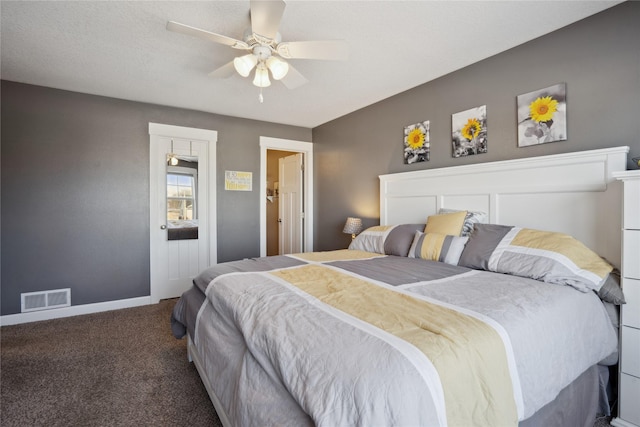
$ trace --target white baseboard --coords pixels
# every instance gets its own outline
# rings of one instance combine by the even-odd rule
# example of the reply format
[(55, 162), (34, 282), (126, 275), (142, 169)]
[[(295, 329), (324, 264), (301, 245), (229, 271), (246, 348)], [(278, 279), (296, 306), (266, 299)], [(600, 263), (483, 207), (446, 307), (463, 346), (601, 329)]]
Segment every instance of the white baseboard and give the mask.
[(636, 425), (622, 419), (618, 417), (619, 418), (615, 418), (610, 422), (611, 426), (620, 427), (637, 427)]
[(152, 302), (149, 296), (135, 298), (118, 300), (98, 303), (79, 305), (55, 309), (24, 313), (15, 314), (0, 316), (0, 326), (12, 325), (53, 319), (101, 312), (147, 305)]

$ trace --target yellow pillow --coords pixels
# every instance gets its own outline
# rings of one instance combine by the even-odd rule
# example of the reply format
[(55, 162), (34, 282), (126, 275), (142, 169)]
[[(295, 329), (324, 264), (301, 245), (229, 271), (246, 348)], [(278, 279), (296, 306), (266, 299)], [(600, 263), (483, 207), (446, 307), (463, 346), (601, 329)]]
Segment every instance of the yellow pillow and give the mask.
[(460, 236), (467, 213), (467, 211), (460, 211), (458, 212), (433, 215), (429, 216), (424, 231), (426, 233), (435, 233), (456, 236)]

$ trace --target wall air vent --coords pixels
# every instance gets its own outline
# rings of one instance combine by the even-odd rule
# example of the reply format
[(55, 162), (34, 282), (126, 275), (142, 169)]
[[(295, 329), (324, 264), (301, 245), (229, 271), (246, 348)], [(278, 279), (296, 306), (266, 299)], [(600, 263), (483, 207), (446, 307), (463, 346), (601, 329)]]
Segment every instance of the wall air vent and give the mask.
[(70, 288), (63, 289), (26, 293), (21, 294), (21, 312), (27, 312), (52, 309), (70, 306)]

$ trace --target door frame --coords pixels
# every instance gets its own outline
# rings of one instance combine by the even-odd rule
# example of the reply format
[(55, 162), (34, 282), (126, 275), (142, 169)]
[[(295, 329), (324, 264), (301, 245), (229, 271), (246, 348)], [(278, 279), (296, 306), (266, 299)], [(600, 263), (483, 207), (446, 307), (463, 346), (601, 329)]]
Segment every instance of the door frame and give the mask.
[(266, 256), (267, 252), (266, 196), (267, 184), (267, 150), (272, 150), (289, 151), (295, 153), (303, 153), (304, 163), (304, 171), (303, 175), (304, 179), (303, 191), (304, 195), (304, 228), (303, 232), (304, 240), (304, 251), (309, 252), (313, 251), (313, 233), (314, 229), (313, 214), (313, 142), (308, 142), (260, 136), (260, 187), (259, 191), (260, 203), (260, 256)]
[(149, 226), (150, 235), (149, 239), (150, 245), (150, 297), (151, 303), (159, 302), (157, 291), (154, 287), (153, 256), (154, 252), (151, 236), (153, 228), (157, 226), (157, 213), (154, 209), (158, 204), (158, 196), (161, 191), (166, 191), (166, 189), (158, 189), (154, 178), (159, 171), (160, 165), (156, 164), (153, 144), (156, 138), (162, 137), (208, 141), (208, 167), (206, 171), (208, 189), (207, 200), (206, 200), (208, 215), (207, 214), (209, 232), (207, 237), (209, 241), (208, 250), (208, 266), (217, 264), (217, 198), (216, 175), (217, 131), (161, 124), (149, 122), (149, 136), (150, 152), (149, 156), (150, 178), (150, 193)]

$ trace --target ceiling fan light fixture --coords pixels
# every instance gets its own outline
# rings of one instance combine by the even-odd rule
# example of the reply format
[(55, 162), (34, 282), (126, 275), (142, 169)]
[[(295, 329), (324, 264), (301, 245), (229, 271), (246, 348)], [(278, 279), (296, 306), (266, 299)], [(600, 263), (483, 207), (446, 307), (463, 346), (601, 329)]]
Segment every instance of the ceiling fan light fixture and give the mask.
[(233, 61), (234, 67), (239, 74), (244, 77), (248, 77), (250, 73), (257, 63), (257, 59), (255, 55), (251, 54), (248, 54), (240, 57), (236, 57)]
[(286, 62), (276, 57), (272, 56), (266, 61), (267, 68), (271, 71), (274, 80), (280, 80), (286, 76), (289, 70), (289, 64)]
[[(245, 53), (213, 71), (208, 76), (215, 78), (228, 78), (237, 73), (244, 77), (249, 77), (255, 68), (253, 84), (261, 89), (271, 85), (269, 73), (274, 80), (281, 80), (284, 86), (292, 90), (308, 82), (287, 60), (292, 59), (346, 60), (348, 56), (348, 48), (344, 41), (336, 40), (314, 41), (293, 41), (282, 42), (282, 38), (279, 32), (279, 28), (285, 7), (285, 0), (250, 0), (250, 19), (251, 25), (245, 29), (242, 40), (172, 21), (167, 22), (167, 30), (176, 32), (210, 41), (236, 49), (245, 51)], [(262, 91), (259, 99), (262, 103)]]
[(261, 88), (270, 86), (271, 84), (269, 78), (269, 74), (267, 69), (263, 63), (262, 63), (256, 68), (255, 77), (252, 83), (256, 86)]

